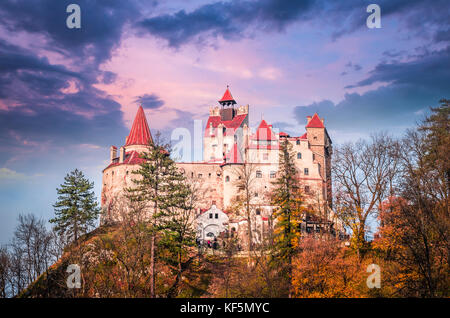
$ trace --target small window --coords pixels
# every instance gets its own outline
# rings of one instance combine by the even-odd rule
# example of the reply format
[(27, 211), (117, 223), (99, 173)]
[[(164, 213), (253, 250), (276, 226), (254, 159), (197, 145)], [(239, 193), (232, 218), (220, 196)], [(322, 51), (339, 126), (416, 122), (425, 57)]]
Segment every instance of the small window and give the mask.
[(112, 176), (114, 176), (114, 171), (112, 171)]
[(213, 218), (213, 214), (211, 212), (209, 215), (210, 220), (211, 219)]
[(126, 171), (126, 175), (130, 174), (129, 173), (129, 171)]
[(268, 153), (264, 153), (263, 156), (263, 160), (268, 160)]
[(312, 154), (312, 158), (314, 162), (315, 159), (315, 154)]
[(208, 176), (210, 178), (212, 175), (210, 172)]
[(212, 205), (216, 205), (216, 201), (214, 199), (212, 202)]
[(309, 169), (308, 168), (304, 168), (304, 175), (309, 175)]
[(316, 232), (319, 233), (320, 233), (320, 227), (317, 227), (316, 225)]
[(258, 197), (258, 192), (255, 192), (255, 197)]
[(215, 213), (215, 219), (218, 219), (218, 213)]
[(271, 171), (270, 174), (270, 178), (276, 178), (276, 172), (275, 171)]
[(191, 172), (191, 177), (194, 177), (194, 172)]
[(228, 182), (230, 181), (230, 177), (228, 176), (226, 176), (225, 181)]
[(313, 139), (316, 140), (317, 140), (317, 136), (314, 136)]
[(262, 172), (258, 170), (257, 172), (256, 170), (256, 178), (262, 178)]
[(261, 210), (260, 209), (256, 209), (256, 215), (260, 215), (261, 214)]
[(301, 153), (299, 151), (297, 154), (297, 159), (301, 159), (302, 157)]
[(202, 174), (198, 174), (198, 178), (202, 178)]
[(296, 143), (298, 145), (300, 145), (300, 140), (297, 140)]

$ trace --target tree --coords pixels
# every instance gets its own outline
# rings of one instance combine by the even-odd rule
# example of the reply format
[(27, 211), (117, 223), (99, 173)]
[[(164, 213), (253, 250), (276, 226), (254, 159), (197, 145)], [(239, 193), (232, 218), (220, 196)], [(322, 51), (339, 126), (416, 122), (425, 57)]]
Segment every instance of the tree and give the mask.
[(16, 250), (21, 250), (23, 268), (26, 274), (26, 283), (29, 284), (34, 281), (37, 277), (47, 269), (52, 258), (50, 254), (50, 247), (52, 243), (52, 237), (45, 227), (44, 221), (32, 214), (24, 215), (20, 214), (18, 219), (19, 223), (16, 228), (14, 235), (13, 244)]
[[(172, 295), (181, 277), (182, 267), (182, 260), (186, 247), (195, 245), (195, 234), (192, 229), (195, 200), (195, 192), (192, 187), (188, 185), (186, 179), (177, 168), (174, 161), (170, 157), (170, 145), (160, 142), (160, 134), (158, 133), (154, 144), (149, 145), (148, 150), (139, 156), (144, 160), (139, 169), (133, 172), (138, 177), (133, 180), (135, 186), (127, 190), (130, 200), (136, 202), (147, 202), (150, 213), (149, 217), (151, 236), (151, 297), (155, 297), (155, 279), (156, 273), (154, 269), (156, 250), (156, 236), (160, 233), (160, 244), (166, 248), (160, 253), (170, 265), (174, 262), (176, 266), (176, 276), (175, 287), (170, 291)], [(164, 255), (164, 252), (168, 252), (170, 256)]]
[(425, 134), (425, 138), (424, 149), (425, 151), (423, 159), (427, 169), (431, 169), (437, 172), (441, 181), (439, 189), (439, 195), (443, 198), (448, 198), (448, 194), (450, 191), (450, 162), (448, 159), (448, 151), (450, 143), (450, 122), (449, 118), (450, 114), (450, 100), (442, 98), (440, 107), (435, 108), (431, 108), (432, 114), (424, 120), (424, 122), (419, 126), (419, 130)]
[[(302, 197), (300, 189), (300, 181), (297, 169), (296, 170), (294, 159), (294, 154), (292, 150), (292, 146), (286, 138), (280, 145), (278, 177), (274, 183), (275, 187), (273, 191), (272, 204), (275, 208), (273, 215), (275, 219), (274, 248), (274, 260), (276, 265), (281, 266), (281, 270), (287, 275), (284, 277), (290, 281), (292, 274), (292, 260), (300, 239), (300, 225), (302, 217)], [(291, 295), (291, 289), (288, 294)]]
[(377, 208), (387, 195), (393, 193), (395, 181), (398, 175), (398, 162), (397, 158), (398, 146), (395, 140), (385, 134), (373, 135), (370, 142), (360, 140), (355, 143), (347, 143), (335, 150), (332, 168), (335, 192), (334, 207), (336, 212), (344, 223), (352, 232), (352, 244), (361, 257), (361, 252), (366, 250), (367, 246), (366, 242), (367, 224), (369, 217), (377, 214)]
[(58, 200), (53, 206), (55, 210), (55, 217), (49, 221), (55, 224), (55, 230), (61, 235), (65, 235), (71, 241), (77, 241), (81, 235), (87, 233), (90, 229), (94, 227), (100, 211), (93, 191), (92, 191), (94, 184), (84, 177), (83, 173), (77, 169), (66, 175), (64, 183), (57, 190), (58, 196)]
[(449, 190), (449, 173), (448, 150), (450, 146), (449, 113), (449, 100), (442, 100), (440, 107), (431, 109), (432, 113), (417, 129), (408, 131), (402, 142), (402, 147), (399, 153), (401, 168), (401, 188), (400, 197), (391, 197), (381, 205), (379, 239), (375, 241), (375, 245), (392, 265), (390, 269), (390, 280), (397, 295), (404, 296), (429, 297), (448, 297), (449, 293), (450, 277), (449, 259), (450, 255), (450, 237)]
[(361, 266), (353, 253), (349, 253), (348, 249), (342, 247), (342, 242), (330, 236), (319, 239), (311, 235), (304, 236), (299, 246), (299, 252), (294, 259), (293, 286), (295, 297), (316, 298), (326, 297), (330, 298), (343, 297), (367, 297), (366, 275), (364, 270), (365, 266)]
[(158, 215), (159, 222), (158, 227), (161, 233), (160, 245), (164, 250), (164, 261), (171, 269), (175, 276), (175, 281), (169, 289), (167, 293), (168, 298), (176, 296), (177, 289), (182, 279), (183, 272), (189, 267), (195, 256), (190, 255), (191, 249), (195, 245), (196, 233), (194, 225), (195, 219), (195, 209), (197, 201), (195, 183), (188, 180), (181, 174), (173, 163), (174, 172), (170, 174), (172, 179), (168, 181), (171, 185), (166, 193), (165, 200)]
[(256, 193), (254, 193), (255, 181), (256, 165), (251, 163), (246, 162), (233, 169), (233, 173), (236, 177), (236, 181), (234, 183), (238, 190), (238, 192), (244, 194), (238, 198), (240, 199), (234, 202), (234, 210), (240, 211), (240, 210), (244, 209), (247, 222), (248, 250), (249, 256), (253, 248), (252, 229), (252, 199)]
[(8, 295), (8, 285), (9, 269), (10, 263), (8, 250), (7, 250), (6, 246), (0, 246), (0, 298), (6, 298)]

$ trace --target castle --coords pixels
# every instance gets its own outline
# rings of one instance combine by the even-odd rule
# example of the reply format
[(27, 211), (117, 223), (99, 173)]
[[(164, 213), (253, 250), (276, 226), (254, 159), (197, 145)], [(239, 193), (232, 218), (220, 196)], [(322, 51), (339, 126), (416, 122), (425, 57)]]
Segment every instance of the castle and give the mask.
[[(237, 184), (242, 177), (244, 170), (252, 174), (251, 198), (252, 236), (256, 245), (273, 226), (272, 214), (273, 208), (270, 204), (270, 195), (277, 177), (280, 141), (288, 139), (295, 154), (295, 164), (300, 176), (300, 182), (305, 198), (305, 205), (322, 213), (320, 220), (313, 216), (305, 215), (305, 222), (301, 222), (305, 232), (319, 232), (326, 229), (338, 234), (341, 227), (332, 211), (331, 161), (332, 143), (322, 119), (316, 114), (307, 117), (306, 132), (299, 136), (291, 136), (284, 132), (278, 132), (263, 119), (254, 132), (249, 126), (249, 105), (237, 107), (228, 87), (216, 107), (211, 106), (203, 137), (203, 160), (199, 162), (177, 162), (177, 166), (186, 177), (196, 181), (201, 192), (197, 215), (198, 239), (205, 240), (216, 238), (227, 229), (235, 231), (243, 237), (247, 229), (247, 219), (243, 213), (230, 212), (232, 206), (242, 198), (242, 190)], [(138, 155), (147, 149), (149, 143), (154, 142), (142, 107), (139, 107), (130, 132), (126, 138), (125, 145), (119, 148), (119, 153), (114, 145), (110, 149), (110, 163), (103, 171), (101, 204), (105, 212), (102, 222), (115, 221), (119, 218), (111, 208), (111, 202), (122, 194), (123, 188), (132, 186), (133, 170), (138, 169), (142, 160)]]

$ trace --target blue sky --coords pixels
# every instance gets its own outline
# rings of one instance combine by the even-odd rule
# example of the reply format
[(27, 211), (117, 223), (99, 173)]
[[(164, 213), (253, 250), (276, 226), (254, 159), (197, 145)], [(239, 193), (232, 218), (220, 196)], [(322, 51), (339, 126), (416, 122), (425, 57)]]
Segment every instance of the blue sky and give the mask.
[[(256, 125), (262, 117), (279, 128), (295, 135), (303, 134), (306, 116), (317, 112), (323, 117), (334, 144), (366, 137), (382, 129), (398, 136), (425, 116), (428, 108), (450, 93), (450, 1), (384, 0), (375, 2), (381, 6), (382, 29), (368, 29), (365, 22), (368, 15), (365, 7), (374, 1), (337, 1), (315, 0), (180, 1), (48, 0), (2, 0), (0, 7), (0, 244), (11, 239), (18, 213), (33, 213), (46, 219), (52, 218), (57, 187), (69, 171), (79, 167), (94, 183), (96, 195), (100, 196), (101, 172), (108, 162), (109, 146), (123, 144), (139, 104), (143, 104), (153, 135), (158, 129), (168, 135), (174, 128), (185, 127), (192, 130), (194, 120), (206, 120), (209, 106), (216, 105), (228, 84), (238, 104), (250, 104), (251, 125)], [(83, 27), (79, 30), (65, 28), (66, 6), (71, 3), (80, 4)]]

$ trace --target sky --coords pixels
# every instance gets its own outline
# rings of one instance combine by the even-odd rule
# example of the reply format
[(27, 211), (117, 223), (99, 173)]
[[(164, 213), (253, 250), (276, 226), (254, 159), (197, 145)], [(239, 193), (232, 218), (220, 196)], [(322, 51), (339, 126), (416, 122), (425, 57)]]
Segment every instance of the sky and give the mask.
[[(325, 125), (335, 145), (367, 137), (378, 131), (386, 131), (398, 137), (425, 117), (430, 106), (437, 106), (441, 98), (450, 97), (450, 2), (446, 0), (349, 0), (343, 1), (309, 0), (243, 0), (239, 1), (149, 0), (1, 0), (0, 5), (0, 245), (11, 240), (19, 213), (33, 213), (47, 220), (53, 216), (57, 189), (68, 172), (78, 168), (94, 183), (96, 196), (100, 197), (101, 175), (109, 160), (109, 146), (123, 146), (139, 104), (143, 106), (152, 132), (161, 131), (167, 138), (175, 128), (193, 129), (195, 119), (206, 122), (210, 105), (215, 107), (228, 85), (239, 106), (250, 104), (250, 126), (255, 127), (262, 118), (292, 135), (303, 135), (307, 115), (316, 113), (325, 118)], [(81, 29), (68, 29), (66, 8), (73, 2), (81, 7)], [(381, 7), (381, 28), (367, 28), (367, 8), (371, 2)], [(197, 153), (194, 160), (202, 156)]]

